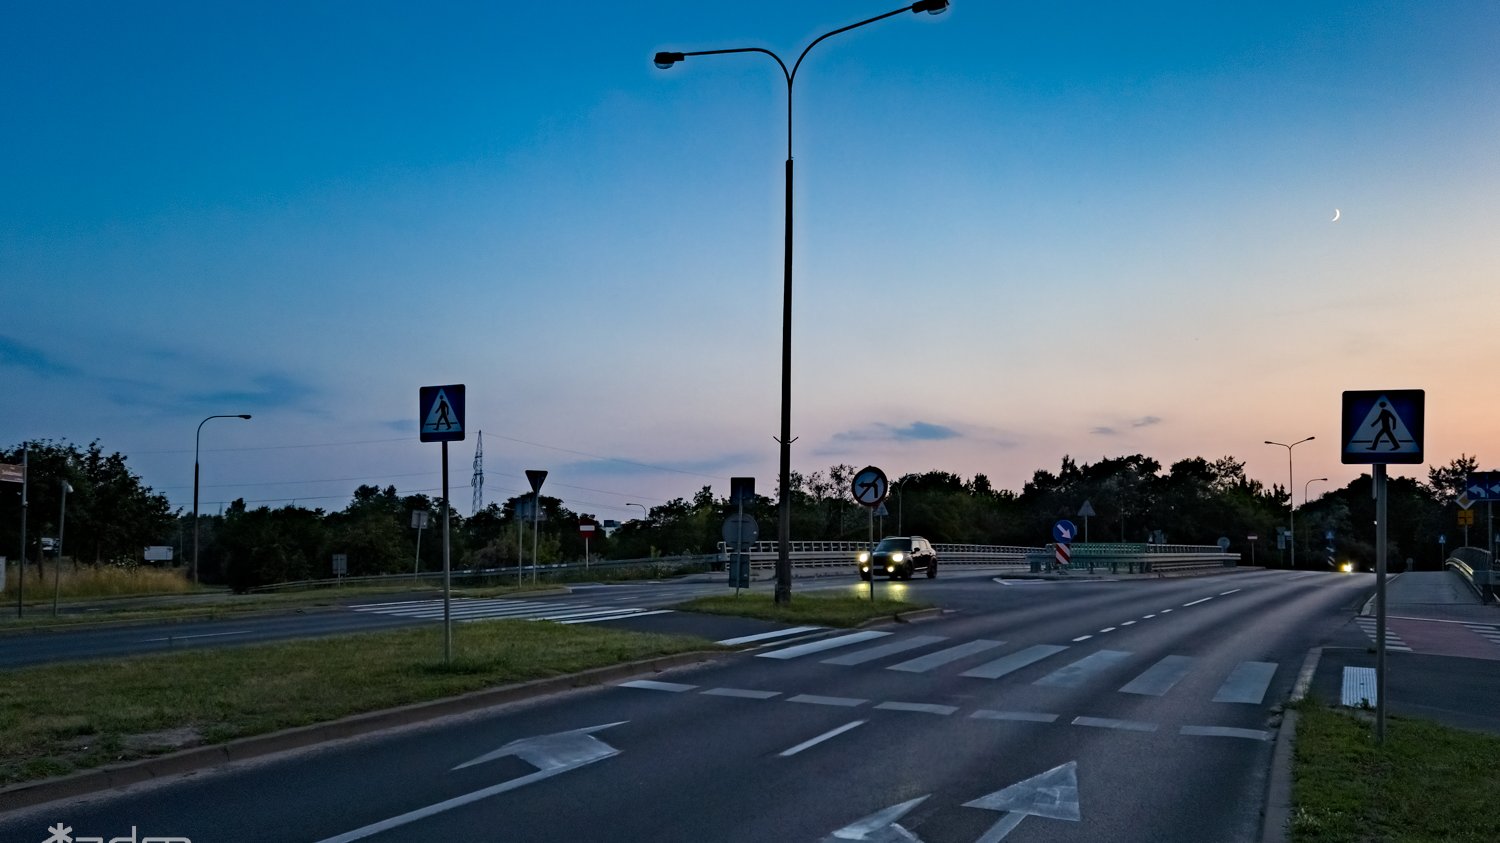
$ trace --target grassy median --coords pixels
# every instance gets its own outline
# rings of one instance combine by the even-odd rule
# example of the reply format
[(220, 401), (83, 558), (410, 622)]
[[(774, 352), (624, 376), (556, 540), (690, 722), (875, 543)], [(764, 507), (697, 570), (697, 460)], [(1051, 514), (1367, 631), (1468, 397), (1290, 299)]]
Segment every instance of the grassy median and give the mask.
[(1376, 744), (1370, 713), (1331, 709), (1314, 701), (1300, 702), (1295, 747), (1291, 840), (1295, 843), (1388, 843), (1426, 841), (1489, 843), (1500, 839), (1500, 814), (1491, 795), (1500, 776), (1500, 736), (1457, 730), (1427, 721), (1388, 717), (1384, 746)]
[(889, 618), (897, 614), (930, 607), (930, 604), (883, 598), (871, 599), (846, 595), (799, 594), (786, 605), (776, 605), (771, 594), (747, 593), (739, 595), (718, 595), (697, 598), (674, 606), (676, 610), (738, 616), (791, 623), (841, 627), (854, 627), (872, 619)]
[(455, 627), (452, 664), (443, 663), (442, 628), (437, 626), (264, 645), (197, 650), (154, 656), (19, 669), (0, 674), (0, 786), (209, 743), (214, 743), (477, 690), (643, 659), (716, 647), (701, 639), (530, 621), (491, 621)]

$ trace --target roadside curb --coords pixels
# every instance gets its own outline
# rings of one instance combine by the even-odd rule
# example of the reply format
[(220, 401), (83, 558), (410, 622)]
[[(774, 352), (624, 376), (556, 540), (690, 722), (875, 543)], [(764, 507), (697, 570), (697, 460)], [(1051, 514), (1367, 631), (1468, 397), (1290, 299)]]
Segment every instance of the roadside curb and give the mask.
[(1299, 712), (1288, 708), (1284, 713), (1273, 751), (1266, 806), (1260, 843), (1284, 843), (1288, 838), (1292, 807), (1292, 755)]
[(101, 791), (338, 740), (360, 736), (568, 690), (601, 685), (645, 673), (655, 673), (690, 664), (713, 661), (737, 650), (691, 652), (614, 665), (472, 692), (463, 695), (349, 716), (336, 720), (216, 744), (0, 788), (0, 814), (61, 799), (74, 798)]

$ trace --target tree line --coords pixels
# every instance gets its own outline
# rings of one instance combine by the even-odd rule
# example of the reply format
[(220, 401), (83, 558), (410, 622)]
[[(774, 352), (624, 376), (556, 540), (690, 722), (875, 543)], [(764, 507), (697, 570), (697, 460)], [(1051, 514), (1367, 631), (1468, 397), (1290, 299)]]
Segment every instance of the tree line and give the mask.
[[(1071, 518), (1093, 542), (1212, 544), (1225, 537), (1246, 562), (1276, 567), (1290, 564), (1290, 545), (1278, 549), (1278, 532), (1288, 521), (1289, 490), (1246, 478), (1242, 460), (1187, 458), (1167, 466), (1138, 453), (1084, 464), (1064, 456), (1058, 471), (1037, 470), (1019, 492), (995, 488), (986, 476), (934, 471), (893, 477), (884, 515), (873, 526), (875, 535), (922, 534), (935, 543), (1039, 546), (1048, 543), (1055, 520)], [(199, 514), (200, 579), (241, 590), (272, 583), (330, 577), (334, 553), (345, 556), (349, 576), (441, 570), (441, 502), (423, 494), (401, 495), (394, 486), (361, 485), (341, 511), (290, 505), (252, 508), (241, 498), (219, 515)], [(69, 484), (64, 555), (78, 565), (140, 565), (147, 545), (173, 545), (179, 566), (192, 551), (191, 513), (172, 509), (165, 497), (143, 484), (120, 453), (105, 454), (99, 443), (29, 442), (30, 508), (25, 559), (37, 560), (43, 537), (57, 536), (63, 480)], [(451, 512), (451, 558), (454, 569), (509, 569), (537, 558), (542, 564), (583, 559), (585, 546), (579, 523), (601, 524), (594, 514), (572, 511), (560, 499), (541, 494), (537, 537), (532, 537), (531, 494), (493, 503), (467, 517)], [(1427, 482), (1395, 477), (1388, 480), (1389, 559), (1433, 570), (1463, 540), (1453, 517), (1465, 477), (1477, 469), (1478, 459), (1464, 454), (1446, 465), (1430, 467)], [(739, 509), (707, 485), (690, 498), (675, 498), (609, 531), (596, 527), (587, 541), (593, 559), (630, 559), (716, 552), (724, 519)], [(1330, 558), (1370, 568), (1375, 558), (1371, 477), (1367, 474), (1296, 508), (1294, 543), (1298, 568), (1327, 568)], [(872, 512), (853, 501), (849, 491), (856, 467), (842, 464), (791, 477), (792, 537), (796, 540), (866, 540), (872, 532)], [(0, 547), (13, 554), (20, 552), (20, 484), (0, 485)], [(775, 538), (778, 511), (776, 499), (758, 494), (745, 510), (759, 521), (761, 539)], [(0, 451), (0, 462), (20, 463), (21, 446)], [(431, 514), (419, 541), (412, 513)], [(1483, 546), (1484, 525), (1476, 525), (1473, 544)], [(1093, 516), (1079, 515), (1086, 501)]]

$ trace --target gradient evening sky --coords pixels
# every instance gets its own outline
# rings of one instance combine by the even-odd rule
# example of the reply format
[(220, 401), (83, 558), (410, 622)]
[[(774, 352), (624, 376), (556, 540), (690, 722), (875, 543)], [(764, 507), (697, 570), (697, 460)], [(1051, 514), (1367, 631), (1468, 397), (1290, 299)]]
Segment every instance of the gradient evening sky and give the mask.
[[(785, 85), (775, 64), (760, 54), (692, 58), (665, 72), (652, 66), (654, 51), (763, 46), (791, 61), (818, 34), (894, 8), (877, 0), (825, 2), (315, 3), (98, 2), (12, 3), (0, 28), (0, 278), (6, 317), (0, 322), (1, 444), (51, 437), (123, 452), (146, 483), (190, 508), (194, 430), (206, 414), (254, 413), (203, 427), (203, 501), (342, 508), (360, 482), (436, 493), (440, 446), (416, 441), (418, 386), (467, 383), (469, 439), (450, 448), (455, 509), (469, 512), (473, 431), (483, 430), (487, 502), (526, 490), (524, 468), (549, 469), (546, 489), (575, 510), (613, 518), (746, 474), (774, 493), (779, 403)], [(1286, 450), (1261, 443), (1318, 437), (1296, 449), (1296, 495), (1342, 486), (1361, 471), (1338, 460), (1341, 390), (1425, 388), (1429, 462), (1471, 454), (1500, 469), (1500, 403), (1491, 348), (1500, 301), (1500, 5), (1492, 0), (1022, 3), (958, 0), (944, 16), (904, 14), (822, 42), (801, 66), (794, 107), (796, 176), (793, 469), (875, 464), (892, 474), (939, 469), (1018, 490), (1036, 469), (1142, 452), (1161, 461), (1235, 455), (1259, 481), (1286, 484)]]

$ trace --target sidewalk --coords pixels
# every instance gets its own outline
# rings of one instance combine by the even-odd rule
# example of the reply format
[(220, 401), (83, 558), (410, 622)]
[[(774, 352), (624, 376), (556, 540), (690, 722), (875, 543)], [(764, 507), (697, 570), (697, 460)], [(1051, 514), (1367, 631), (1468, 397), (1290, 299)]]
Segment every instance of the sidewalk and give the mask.
[[(1494, 703), (1500, 696), (1500, 605), (1482, 603), (1458, 573), (1444, 572), (1407, 572), (1387, 580), (1386, 640), (1388, 659), (1386, 690), (1387, 710), (1394, 715), (1424, 718), (1463, 728), (1500, 733), (1500, 714)], [(1335, 646), (1323, 647), (1311, 688), (1316, 697), (1336, 705), (1343, 697), (1349, 669), (1371, 669), (1375, 666), (1376, 607), (1373, 593), (1354, 622), (1361, 634), (1350, 633)]]

